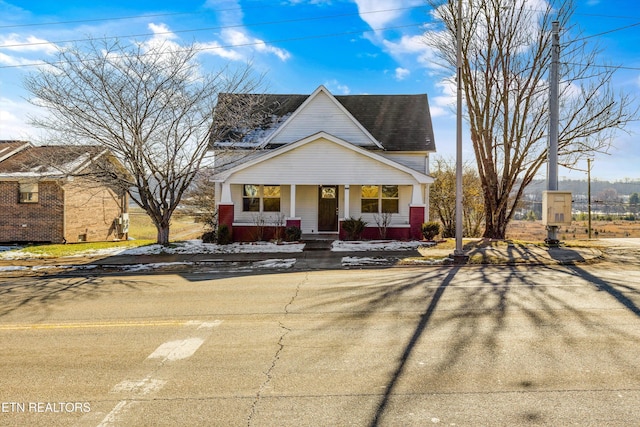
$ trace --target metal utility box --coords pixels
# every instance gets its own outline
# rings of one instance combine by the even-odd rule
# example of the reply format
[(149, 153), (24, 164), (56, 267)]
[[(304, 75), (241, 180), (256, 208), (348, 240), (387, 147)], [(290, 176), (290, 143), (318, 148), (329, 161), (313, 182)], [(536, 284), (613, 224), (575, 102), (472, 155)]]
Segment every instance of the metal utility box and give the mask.
[(571, 209), (572, 207), (572, 196), (571, 192), (555, 191), (543, 191), (542, 224), (548, 226), (566, 226), (571, 225), (572, 217)]

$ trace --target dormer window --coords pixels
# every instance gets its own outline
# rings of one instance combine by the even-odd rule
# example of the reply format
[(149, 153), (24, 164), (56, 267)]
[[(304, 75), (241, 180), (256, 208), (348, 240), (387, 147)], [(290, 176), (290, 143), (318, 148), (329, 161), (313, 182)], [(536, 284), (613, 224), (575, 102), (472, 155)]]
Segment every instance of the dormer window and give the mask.
[(19, 193), (19, 203), (38, 203), (38, 183), (21, 183)]

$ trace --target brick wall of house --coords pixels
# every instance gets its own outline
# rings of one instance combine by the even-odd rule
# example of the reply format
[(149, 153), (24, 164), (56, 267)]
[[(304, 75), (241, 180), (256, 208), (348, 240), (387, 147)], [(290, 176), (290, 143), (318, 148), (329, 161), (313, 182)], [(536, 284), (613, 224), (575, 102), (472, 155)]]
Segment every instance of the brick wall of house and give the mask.
[(102, 186), (98, 186), (94, 183), (77, 179), (64, 184), (65, 204), (65, 217), (66, 223), (65, 238), (68, 243), (83, 241), (103, 241), (127, 238), (120, 233), (115, 223), (123, 211), (122, 205), (128, 202), (109, 188)]
[(18, 182), (0, 181), (0, 241), (7, 242), (61, 242), (63, 238), (63, 223), (62, 190), (59, 185), (53, 182), (41, 182), (38, 186), (38, 203), (19, 203), (19, 193), (20, 187)]
[(0, 181), (0, 242), (31, 242), (72, 243), (82, 241), (102, 241), (118, 239), (126, 239), (127, 235), (120, 234), (115, 222), (122, 214), (122, 205), (127, 206), (128, 199), (120, 196), (107, 187), (99, 187), (94, 183), (88, 183), (78, 179), (67, 183), (62, 186), (55, 182), (39, 182), (38, 187), (38, 203), (19, 203), (19, 194), (20, 186), (18, 182)]

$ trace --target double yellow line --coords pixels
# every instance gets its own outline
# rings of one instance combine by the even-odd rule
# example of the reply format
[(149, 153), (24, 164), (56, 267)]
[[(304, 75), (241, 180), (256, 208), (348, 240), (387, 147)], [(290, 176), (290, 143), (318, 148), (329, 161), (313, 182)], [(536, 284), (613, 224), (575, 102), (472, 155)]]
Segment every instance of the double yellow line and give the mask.
[(181, 320), (158, 320), (156, 321), (140, 321), (118, 322), (87, 322), (65, 323), (21, 324), (0, 325), (0, 331), (34, 330), (68, 329), (81, 329), (104, 328), (138, 327), (152, 327), (175, 326), (181, 326), (186, 325), (189, 321)]

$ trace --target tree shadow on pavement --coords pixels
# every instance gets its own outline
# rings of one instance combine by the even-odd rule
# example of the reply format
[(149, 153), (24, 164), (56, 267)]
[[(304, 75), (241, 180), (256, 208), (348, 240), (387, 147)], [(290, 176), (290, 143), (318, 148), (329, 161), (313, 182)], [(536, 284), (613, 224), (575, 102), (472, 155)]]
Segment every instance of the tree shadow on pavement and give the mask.
[(632, 298), (625, 294), (634, 295), (640, 301), (640, 287), (634, 287), (627, 284), (621, 283), (614, 284), (613, 281), (608, 281), (600, 277), (598, 277), (577, 266), (571, 266), (570, 269), (574, 271), (579, 276), (594, 286), (598, 289), (607, 293), (635, 315), (640, 317), (640, 302), (635, 302)]
[[(615, 285), (576, 267), (552, 266), (534, 268), (481, 266), (477, 267), (455, 267), (400, 271), (395, 275), (364, 283), (353, 283), (356, 276), (322, 290), (312, 305), (296, 307), (298, 312), (323, 313), (327, 320), (314, 331), (321, 335), (325, 330), (344, 331), (345, 342), (336, 341), (329, 354), (316, 354), (307, 370), (322, 369), (322, 361), (314, 368), (313, 361), (332, 356), (336, 362), (351, 360), (364, 350), (368, 355), (371, 336), (385, 341), (384, 348), (397, 349), (384, 356), (393, 360), (392, 366), (381, 360), (350, 368), (383, 370), (377, 377), (387, 378), (383, 390), (368, 422), (370, 426), (403, 424), (397, 414), (429, 410), (429, 403), (420, 397), (426, 395), (487, 392), (486, 387), (496, 387), (502, 392), (522, 392), (534, 390), (580, 389), (613, 381), (626, 381), (633, 387), (640, 383), (637, 354), (640, 349), (640, 334), (629, 323), (618, 324), (610, 315), (613, 304), (598, 297), (589, 284), (607, 292), (633, 313), (638, 315), (638, 304)], [(518, 409), (521, 422), (526, 423), (533, 416), (542, 423), (552, 421), (545, 418), (550, 410), (534, 406)], [(376, 395), (375, 390), (362, 383), (358, 392)]]
[(85, 299), (93, 299), (125, 289), (135, 290), (143, 284), (147, 286), (152, 283), (136, 282), (124, 279), (109, 280), (108, 287), (100, 277), (22, 277), (17, 282), (0, 284), (0, 319), (20, 310), (24, 310), (33, 313), (42, 312), (42, 319), (53, 310), (53, 305), (57, 303), (61, 304), (78, 301)]
[(420, 320), (417, 325), (409, 341), (406, 345), (403, 352), (398, 361), (398, 365), (389, 382), (386, 388), (382, 399), (379, 404), (371, 424), (372, 427), (378, 425), (381, 417), (384, 414), (390, 398), (398, 381), (402, 376), (405, 366), (415, 347), (427, 326), (445, 290), (461, 267), (453, 267), (449, 272), (432, 295), (431, 300), (425, 312), (420, 316)]

